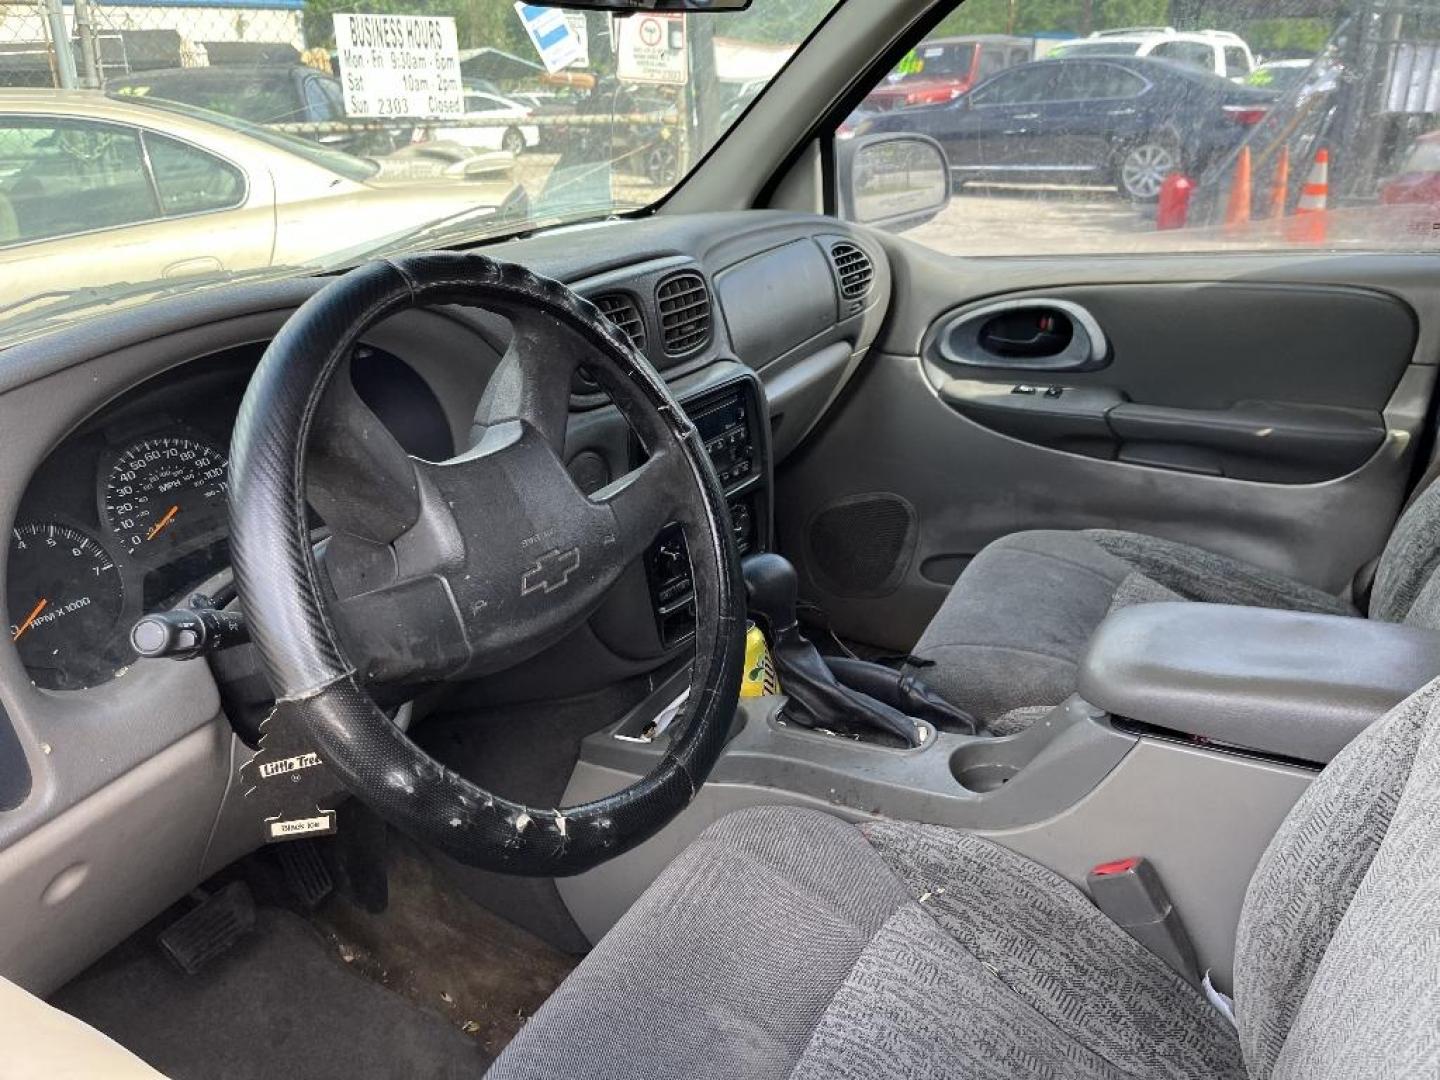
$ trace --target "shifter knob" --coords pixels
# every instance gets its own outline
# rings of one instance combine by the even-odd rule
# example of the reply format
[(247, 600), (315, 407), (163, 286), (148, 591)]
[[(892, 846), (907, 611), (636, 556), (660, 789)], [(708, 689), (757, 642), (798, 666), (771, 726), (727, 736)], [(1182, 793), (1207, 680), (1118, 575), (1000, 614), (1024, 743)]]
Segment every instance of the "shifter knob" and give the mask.
[(793, 565), (782, 556), (772, 553), (750, 555), (741, 562), (749, 609), (764, 618), (768, 623), (772, 634), (778, 636), (794, 629), (797, 623), (798, 577)]

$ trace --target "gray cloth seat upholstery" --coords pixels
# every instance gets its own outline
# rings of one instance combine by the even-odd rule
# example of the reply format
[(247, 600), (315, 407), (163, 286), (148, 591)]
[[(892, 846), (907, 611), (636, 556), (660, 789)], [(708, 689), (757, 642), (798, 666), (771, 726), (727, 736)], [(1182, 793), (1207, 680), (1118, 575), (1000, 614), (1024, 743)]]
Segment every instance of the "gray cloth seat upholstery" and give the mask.
[[(1104, 530), (1066, 531), (1035, 530), (1011, 534), (986, 546), (966, 569), (911, 653), (921, 664), (913, 670), (944, 697), (975, 715), (1001, 735), (1017, 729), (1035, 715), (1034, 706), (1055, 706), (1075, 690), (1080, 663), (1093, 632), (1110, 612), (1136, 603), (1185, 600), (1351, 616), (1363, 614), (1348, 600), (1267, 570), (1187, 544), (1131, 532)], [(1378, 563), (1368, 616), (1440, 629), (1440, 582), (1434, 572), (1440, 557), (1440, 484), (1433, 484), (1403, 513)]]
[(674, 862), (525, 1027), (488, 1075), (493, 1080), (609, 1080), (613, 1078), (868, 1078), (1226, 1080), (1410, 1080), (1440, 1076), (1440, 710), (1432, 683), (1343, 750), (1300, 800), (1263, 855), (1245, 896), (1235, 957), (1238, 1034), (1200, 994), (1108, 920), (1070, 882), (994, 843), (952, 830), (897, 821), (852, 826), (817, 811), (772, 808), (738, 812), (713, 826)]

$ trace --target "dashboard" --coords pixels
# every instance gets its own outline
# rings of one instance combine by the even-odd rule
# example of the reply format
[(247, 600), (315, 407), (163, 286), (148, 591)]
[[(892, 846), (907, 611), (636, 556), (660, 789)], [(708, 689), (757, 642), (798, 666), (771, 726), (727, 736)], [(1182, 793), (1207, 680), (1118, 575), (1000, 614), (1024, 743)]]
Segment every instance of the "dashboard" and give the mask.
[[(174, 608), (194, 589), (228, 570), (227, 460), (231, 430), (249, 377), (259, 359), (261, 346), (247, 346), (210, 355), (141, 384), (110, 405), (65, 439), (46, 459), (30, 481), (10, 532), (6, 584), (11, 639), (34, 685), (50, 691), (94, 688), (121, 674), (134, 658), (128, 639), (129, 629), (142, 614)], [(455, 451), (435, 392), (404, 361), (384, 350), (363, 346), (350, 361), (350, 376), (359, 394), (412, 455), (442, 461)]]
[[(185, 662), (133, 658), (127, 635), (141, 615), (188, 603), (196, 592), (233, 604), (225, 507), (227, 448), (244, 389), (268, 342), (325, 280), (302, 278), (214, 287), (99, 315), (0, 351), (0, 561), (13, 647), (0, 647), (0, 908), (15, 916), (0, 927), (0, 964), (29, 986), (50, 988), (257, 843), (254, 815), (236, 775), (270, 706), (268, 681), (251, 644)], [(770, 476), (800, 446), (859, 370), (891, 307), (891, 278), (882, 243), (829, 217), (762, 211), (647, 218), (543, 234), (489, 247), (486, 252), (563, 281), (593, 300), (645, 352), (698, 424), (727, 495), (739, 543), (753, 549), (768, 545), (775, 527)], [(371, 329), (350, 366), (356, 390), (409, 453), (443, 461), (470, 444), (476, 409), (511, 337), (504, 319), (476, 309), (447, 307), (404, 312)], [(579, 694), (659, 671), (682, 656), (692, 627), (685, 553), (663, 534), (650, 553), (625, 572), (587, 624), (541, 655), (470, 688), (487, 700), (534, 701)], [(616, 409), (584, 378), (574, 383), (564, 460), (577, 487), (594, 491), (638, 465), (636, 439)], [(863, 280), (841, 273), (855, 262), (852, 248), (868, 254)], [(43, 939), (20, 931), (44, 923)]]

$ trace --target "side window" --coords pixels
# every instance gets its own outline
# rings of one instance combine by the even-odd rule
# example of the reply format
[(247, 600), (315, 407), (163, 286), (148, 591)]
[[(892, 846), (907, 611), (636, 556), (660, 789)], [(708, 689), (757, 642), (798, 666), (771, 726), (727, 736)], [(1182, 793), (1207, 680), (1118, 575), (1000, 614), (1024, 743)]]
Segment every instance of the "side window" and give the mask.
[(309, 120), (317, 121), (339, 120), (344, 118), (343, 101), (337, 87), (333, 87), (326, 79), (315, 76), (307, 76), (302, 83), (302, 91)]
[(977, 76), (977, 80), (982, 80), (1006, 68), (1005, 51), (997, 46), (984, 46), (981, 51)]
[(245, 181), (239, 170), (211, 155), (188, 145), (166, 137), (147, 132), (145, 142), (163, 211), (168, 217), (214, 211), (235, 207), (243, 201), (245, 194)]
[[(1440, 0), (1416, 0), (1377, 49), (1372, 25), (1339, 6), (1321, 13), (1305, 0), (1265, 0), (1231, 9), (1207, 8), (1199, 31), (1172, 33), (1142, 29), (1165, 22), (1164, 10), (1082, 0), (1047, 0), (1042, 6), (951, 1), (931, 31), (931, 45), (976, 50), (975, 66), (988, 65), (994, 48), (1025, 57), (949, 101), (906, 100), (903, 66), (836, 126), (833, 203), (862, 224), (904, 232), (909, 239), (947, 255), (1043, 258), (1283, 251), (1440, 252), (1440, 82), (1425, 75), (1440, 65)], [(908, 133), (925, 137), (922, 143), (894, 139)], [(1253, 72), (1255, 56), (1272, 60)]]
[(1056, 80), (1052, 98), (1058, 101), (1114, 100), (1135, 96), (1145, 89), (1145, 81), (1138, 75), (1112, 64), (1075, 61), (1065, 61), (1056, 64)]
[(1215, 51), (1212, 46), (1201, 42), (1179, 41), (1167, 41), (1161, 43), (1151, 50), (1150, 56), (1172, 61), (1206, 71), (1215, 71)]
[(1001, 74), (977, 88), (970, 96), (972, 105), (981, 106), (1010, 105), (1044, 100), (1048, 95), (1053, 71), (1049, 66), (1035, 65), (1010, 70)]
[(160, 210), (144, 167), (139, 133), (134, 128), (83, 121), (6, 116), (0, 119), (0, 244), (17, 243), (133, 224), (160, 217)]

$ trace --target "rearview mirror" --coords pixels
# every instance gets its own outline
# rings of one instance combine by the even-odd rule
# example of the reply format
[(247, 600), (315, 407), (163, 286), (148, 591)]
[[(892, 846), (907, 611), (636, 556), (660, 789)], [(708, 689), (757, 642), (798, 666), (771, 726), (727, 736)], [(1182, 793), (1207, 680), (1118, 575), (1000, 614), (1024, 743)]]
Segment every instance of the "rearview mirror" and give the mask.
[(744, 11), (750, 7), (752, 0), (547, 0), (542, 6), (573, 10), (606, 11), (622, 14), (642, 14), (648, 12), (713, 12)]
[(837, 143), (837, 176), (842, 216), (850, 221), (895, 232), (916, 227), (932, 219), (948, 206), (951, 190), (948, 160), (940, 144), (928, 136), (906, 133), (879, 133)]

